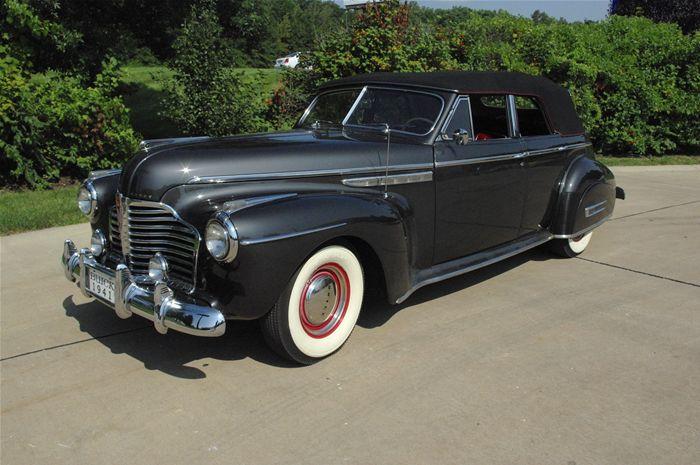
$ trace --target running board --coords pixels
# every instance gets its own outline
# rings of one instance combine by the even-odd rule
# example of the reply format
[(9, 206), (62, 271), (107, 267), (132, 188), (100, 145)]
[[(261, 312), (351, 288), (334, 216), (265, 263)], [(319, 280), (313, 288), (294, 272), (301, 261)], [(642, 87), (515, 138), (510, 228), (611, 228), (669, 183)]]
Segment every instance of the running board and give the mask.
[(451, 278), (492, 264), (508, 258), (538, 246), (552, 239), (552, 234), (548, 231), (540, 231), (515, 241), (465, 257), (436, 265), (430, 268), (419, 271), (416, 276), (416, 282), (407, 292), (395, 302), (399, 304), (406, 300), (411, 294), (421, 287)]

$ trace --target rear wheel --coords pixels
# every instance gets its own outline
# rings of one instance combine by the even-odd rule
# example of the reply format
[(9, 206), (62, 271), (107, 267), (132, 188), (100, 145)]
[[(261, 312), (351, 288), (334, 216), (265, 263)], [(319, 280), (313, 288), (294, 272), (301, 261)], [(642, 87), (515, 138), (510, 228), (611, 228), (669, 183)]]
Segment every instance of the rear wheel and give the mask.
[(570, 258), (577, 256), (586, 249), (591, 239), (593, 233), (592, 231), (572, 238), (562, 239), (555, 239), (550, 242), (550, 250), (554, 253), (563, 257)]
[(356, 323), (362, 303), (364, 291), (364, 280), (362, 267), (354, 253), (345, 247), (334, 245), (322, 249), (311, 256), (293, 276), (274, 307), (260, 322), (266, 340), (273, 350), (285, 357), (302, 364), (311, 364), (331, 354), (340, 348), (349, 337)]

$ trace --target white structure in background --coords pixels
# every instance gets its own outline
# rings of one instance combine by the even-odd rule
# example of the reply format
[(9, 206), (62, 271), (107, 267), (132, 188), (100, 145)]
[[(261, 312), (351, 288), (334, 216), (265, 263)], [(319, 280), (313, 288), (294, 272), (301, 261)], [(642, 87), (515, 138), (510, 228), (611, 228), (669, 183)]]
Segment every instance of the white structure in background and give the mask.
[(381, 3), (385, 1), (383, 0), (345, 0), (343, 1), (345, 9), (355, 9), (362, 8), (366, 5), (372, 3)]
[(274, 67), (277, 68), (284, 68), (282, 67), (294, 68), (298, 65), (299, 61), (300, 52), (294, 52), (282, 57), (276, 59)]

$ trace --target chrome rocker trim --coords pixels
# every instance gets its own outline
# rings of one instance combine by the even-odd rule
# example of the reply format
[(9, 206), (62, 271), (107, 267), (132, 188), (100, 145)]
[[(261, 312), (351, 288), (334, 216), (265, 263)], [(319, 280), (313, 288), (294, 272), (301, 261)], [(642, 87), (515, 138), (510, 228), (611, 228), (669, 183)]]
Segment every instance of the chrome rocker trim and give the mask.
[[(62, 261), (65, 275), (68, 280), (76, 283), (85, 296), (95, 298), (104, 304), (114, 309), (117, 315), (123, 319), (131, 317), (134, 313), (154, 322), (155, 330), (164, 335), (168, 329), (197, 336), (208, 337), (216, 337), (225, 334), (226, 322), (222, 313), (213, 307), (194, 304), (177, 300), (172, 289), (163, 282), (155, 282), (152, 290), (139, 286), (132, 277), (127, 265), (120, 264), (114, 269), (105, 266), (96, 261), (88, 249), (84, 248), (78, 251), (72, 240), (65, 240)], [(87, 268), (94, 269), (115, 279), (115, 305), (91, 293), (86, 286)]]

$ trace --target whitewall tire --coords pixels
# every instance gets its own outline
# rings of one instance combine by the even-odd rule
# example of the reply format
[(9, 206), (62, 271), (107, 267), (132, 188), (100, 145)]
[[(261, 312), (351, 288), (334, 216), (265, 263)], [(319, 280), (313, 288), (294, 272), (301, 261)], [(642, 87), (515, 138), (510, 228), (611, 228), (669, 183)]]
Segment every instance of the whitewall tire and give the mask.
[(260, 322), (267, 342), (274, 350), (287, 358), (300, 363), (309, 364), (328, 356), (339, 349), (349, 337), (357, 321), (362, 304), (364, 292), (364, 279), (362, 266), (355, 254), (347, 248), (333, 244), (318, 251), (308, 258), (291, 279), (287, 287), (272, 310)]
[(572, 238), (562, 239), (555, 239), (550, 242), (550, 249), (556, 254), (564, 257), (571, 258), (580, 254), (586, 249), (590, 242), (593, 233), (592, 231)]

